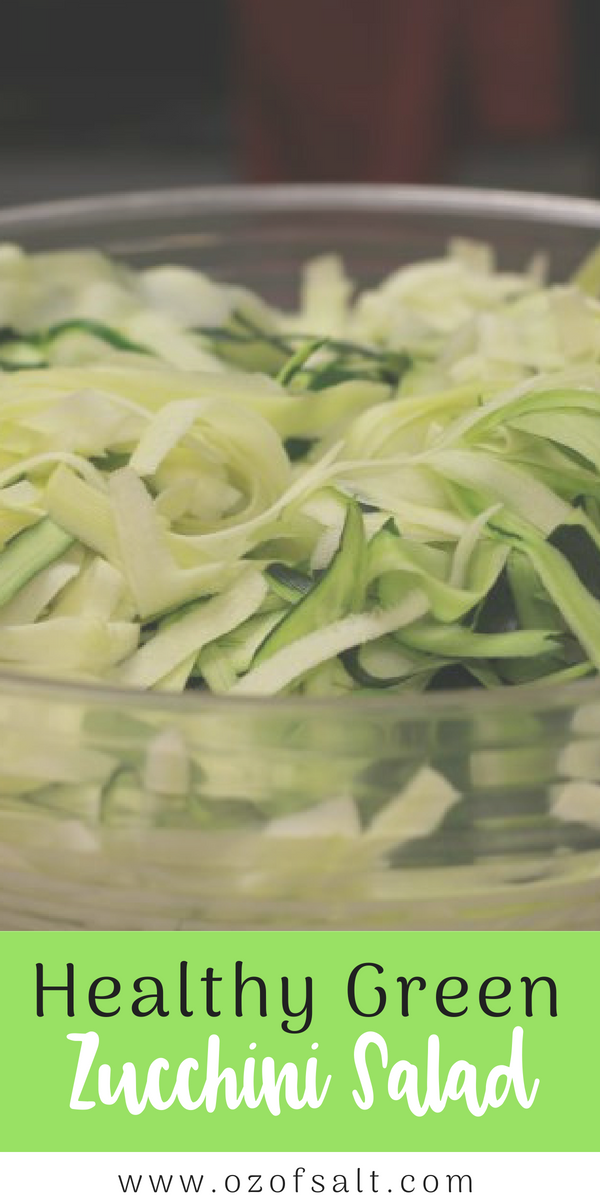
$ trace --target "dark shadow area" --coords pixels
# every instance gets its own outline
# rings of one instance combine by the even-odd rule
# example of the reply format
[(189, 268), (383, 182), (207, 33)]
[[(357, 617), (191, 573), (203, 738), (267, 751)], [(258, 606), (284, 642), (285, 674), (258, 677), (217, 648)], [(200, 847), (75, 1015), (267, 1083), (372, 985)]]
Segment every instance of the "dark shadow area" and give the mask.
[(0, 51), (0, 204), (63, 195), (253, 179), (267, 181), (317, 180), (443, 182), (592, 194), (600, 192), (600, 79), (597, 68), (600, 10), (597, 0), (414, 0), (224, 0), (180, 0), (169, 5), (105, 2), (100, 6), (73, 0), (23, 0), (4, 7)]

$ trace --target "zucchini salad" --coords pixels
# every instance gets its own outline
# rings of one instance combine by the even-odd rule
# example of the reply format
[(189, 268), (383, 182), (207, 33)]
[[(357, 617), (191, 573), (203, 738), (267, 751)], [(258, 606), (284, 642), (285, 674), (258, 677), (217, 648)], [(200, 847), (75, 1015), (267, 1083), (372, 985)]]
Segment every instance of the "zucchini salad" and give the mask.
[(297, 312), (281, 312), (244, 288), (216, 283), (197, 270), (167, 265), (136, 271), (91, 250), (28, 254), (14, 245), (0, 246), (0, 671), (173, 692), (189, 689), (243, 697), (291, 693), (322, 696), (558, 682), (593, 675), (600, 667), (600, 302), (600, 254), (593, 255), (568, 283), (549, 284), (539, 255), (519, 273), (500, 271), (488, 246), (452, 241), (445, 258), (401, 267), (373, 289), (358, 293), (335, 255), (306, 264)]

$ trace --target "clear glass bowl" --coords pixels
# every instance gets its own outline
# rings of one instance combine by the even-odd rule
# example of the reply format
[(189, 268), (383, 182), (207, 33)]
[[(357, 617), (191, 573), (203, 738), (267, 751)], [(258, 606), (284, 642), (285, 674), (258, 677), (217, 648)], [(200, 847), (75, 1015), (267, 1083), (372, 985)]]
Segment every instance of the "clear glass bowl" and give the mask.
[[(600, 929), (600, 681), (552, 689), (536, 686), (482, 694), (478, 691), (327, 701), (229, 701), (193, 693), (172, 697), (52, 683), (0, 675), (0, 928), (208, 929), (213, 928)], [(537, 250), (549, 251), (553, 276), (563, 278), (600, 236), (600, 205), (590, 201), (438, 189), (337, 187), (329, 188), (214, 189), (107, 197), (1, 211), (0, 238), (37, 248), (96, 245), (139, 266), (167, 260), (198, 265), (217, 277), (247, 284), (277, 303), (293, 303), (301, 262), (320, 251), (340, 251), (357, 283), (374, 282), (397, 264), (438, 254), (451, 234), (493, 241), (503, 265), (519, 267)]]

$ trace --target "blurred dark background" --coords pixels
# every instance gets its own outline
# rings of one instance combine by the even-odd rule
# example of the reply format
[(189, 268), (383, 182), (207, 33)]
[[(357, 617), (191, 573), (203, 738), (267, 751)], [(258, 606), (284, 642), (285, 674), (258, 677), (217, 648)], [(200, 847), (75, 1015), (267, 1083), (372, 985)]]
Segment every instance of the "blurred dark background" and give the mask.
[(4, 0), (0, 46), (0, 203), (9, 204), (67, 195), (231, 181), (358, 180), (456, 183), (590, 194), (600, 194), (600, 0), (297, 0), (171, 0), (156, 7), (147, 0), (86, 0)]

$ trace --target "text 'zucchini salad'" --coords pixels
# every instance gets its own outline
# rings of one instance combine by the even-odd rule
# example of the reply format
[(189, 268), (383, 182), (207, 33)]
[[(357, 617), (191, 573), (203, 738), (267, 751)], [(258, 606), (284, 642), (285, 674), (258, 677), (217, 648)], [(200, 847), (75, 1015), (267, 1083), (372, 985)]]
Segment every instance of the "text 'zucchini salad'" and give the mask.
[(334, 255), (313, 261), (304, 269), (298, 312), (280, 313), (244, 288), (217, 284), (195, 269), (166, 265), (137, 272), (94, 251), (27, 254), (11, 244), (0, 247), (0, 670), (174, 692), (190, 688), (243, 697), (293, 693), (328, 696), (577, 679), (600, 669), (600, 302), (600, 256), (592, 256), (569, 284), (549, 286), (539, 256), (521, 273), (500, 272), (488, 247), (460, 240), (451, 243), (445, 259), (401, 267), (374, 289), (357, 294)]

